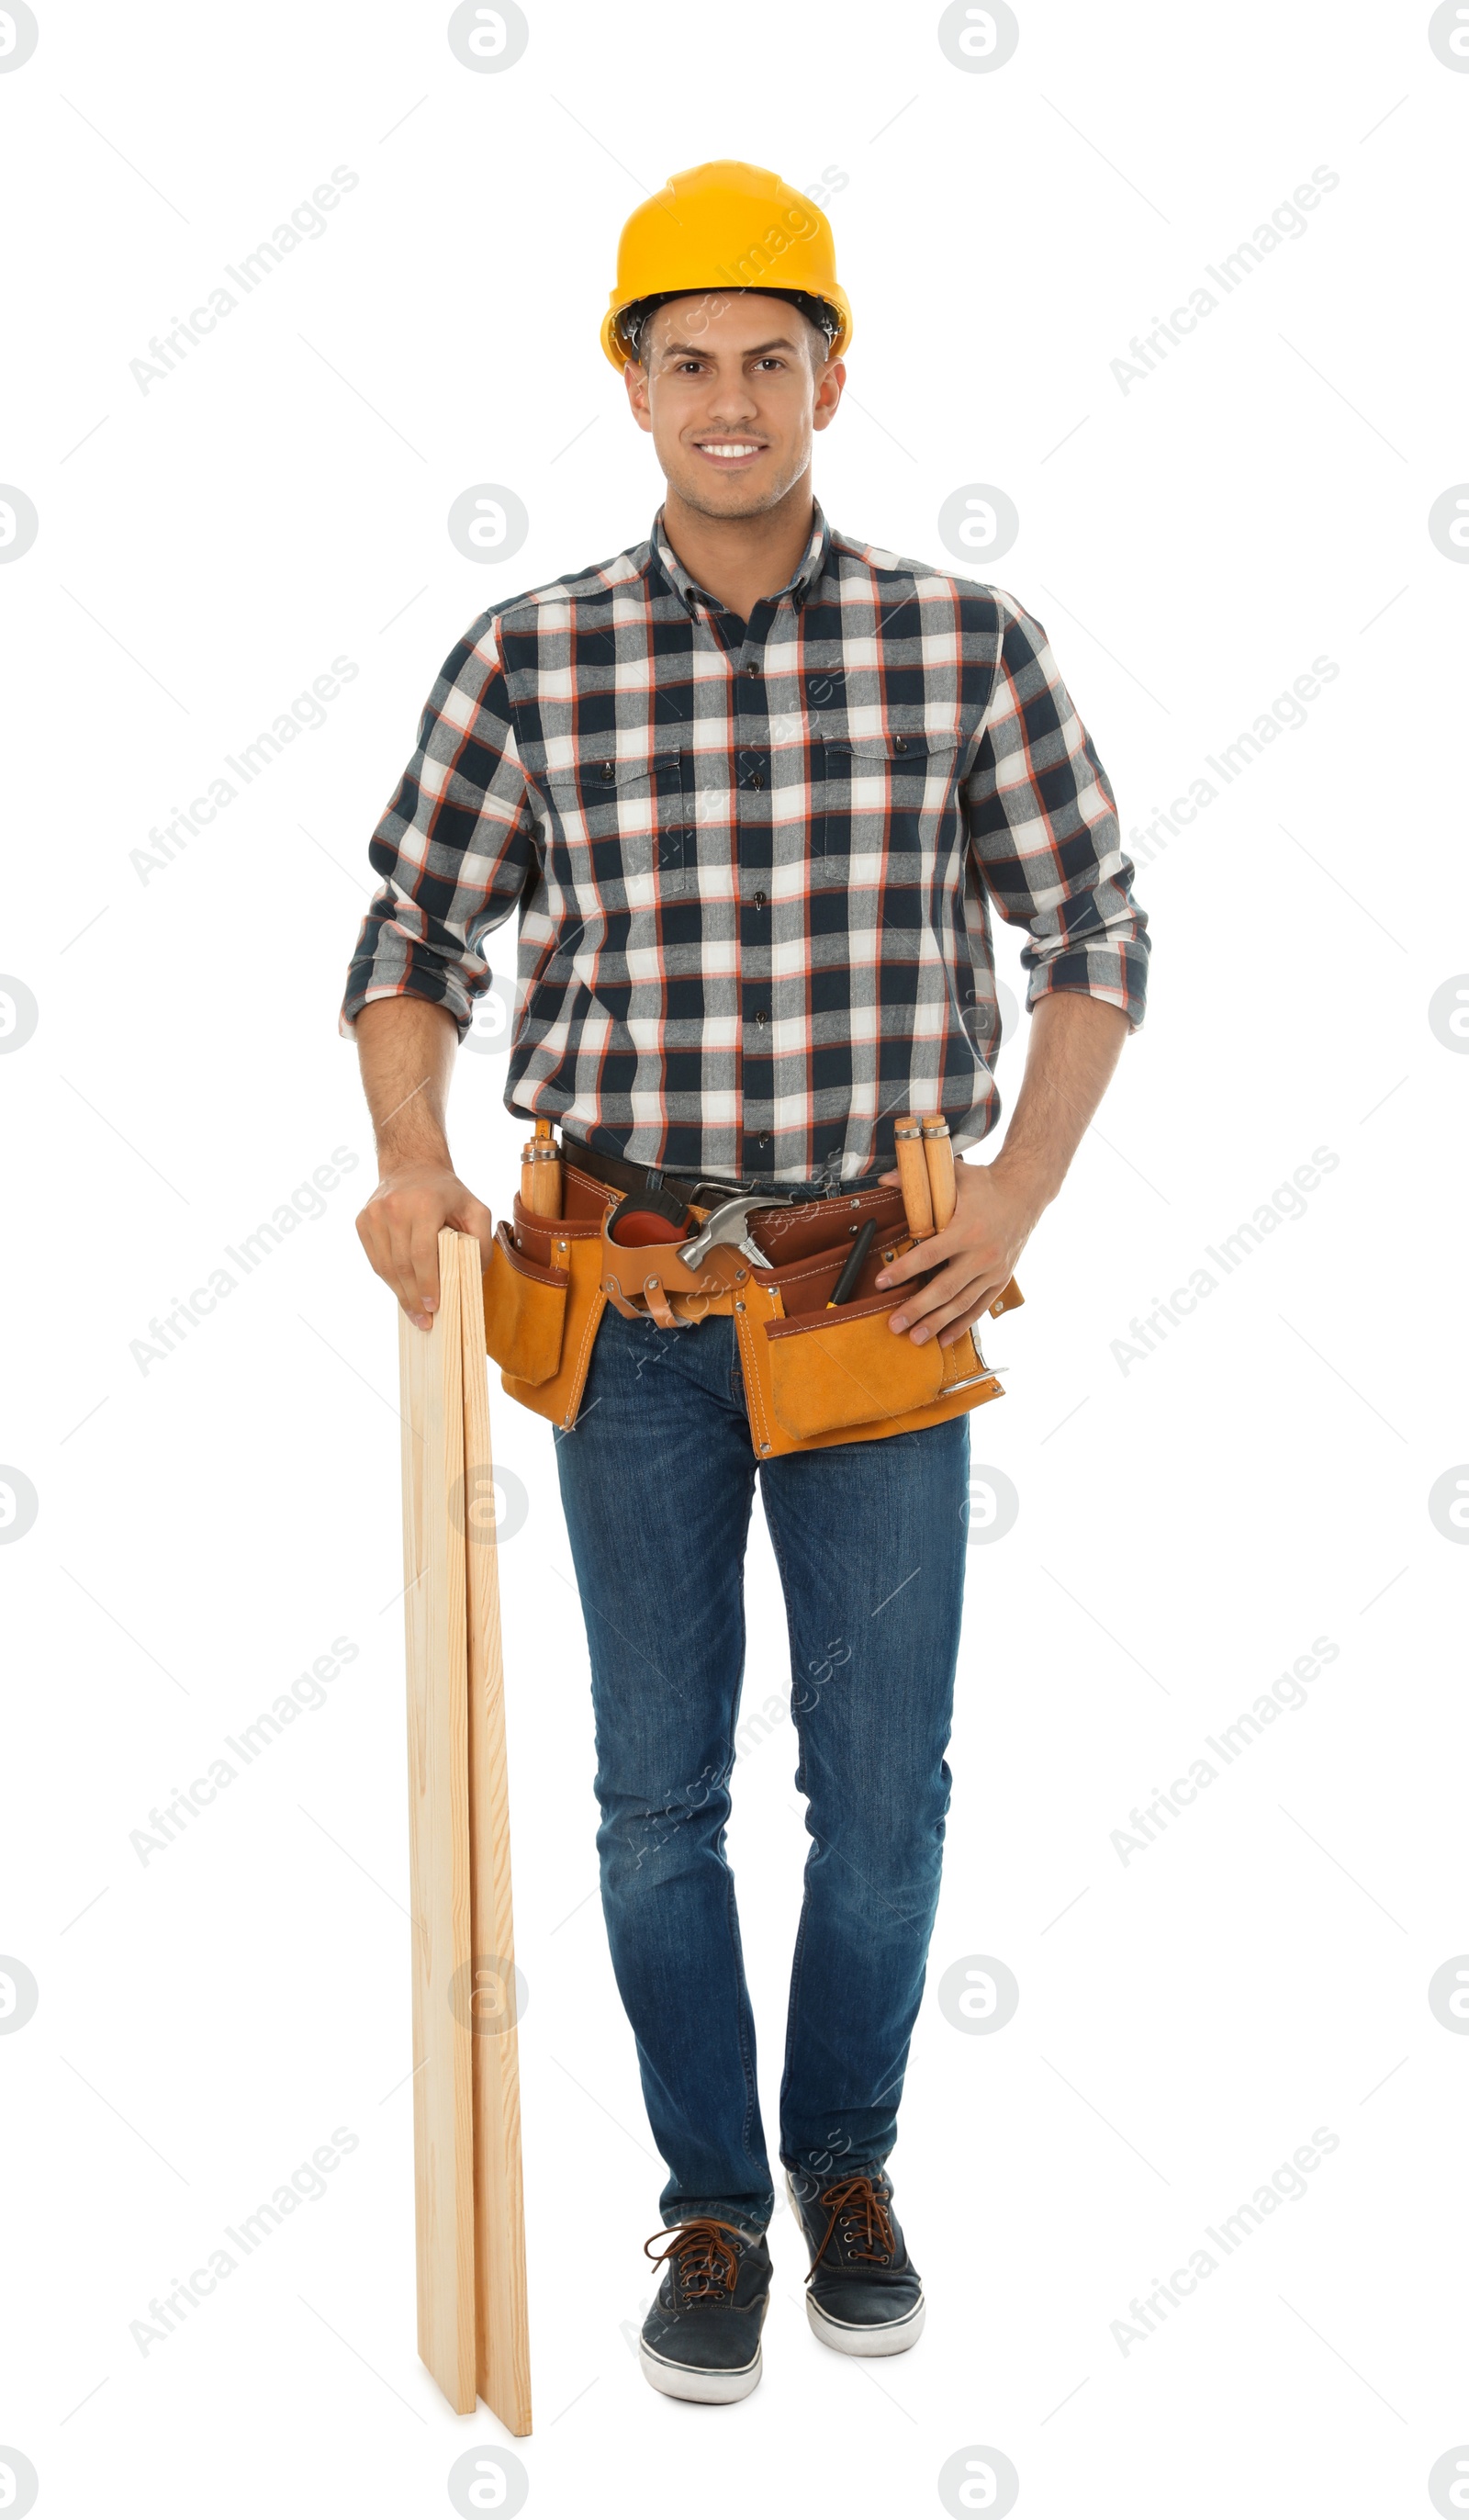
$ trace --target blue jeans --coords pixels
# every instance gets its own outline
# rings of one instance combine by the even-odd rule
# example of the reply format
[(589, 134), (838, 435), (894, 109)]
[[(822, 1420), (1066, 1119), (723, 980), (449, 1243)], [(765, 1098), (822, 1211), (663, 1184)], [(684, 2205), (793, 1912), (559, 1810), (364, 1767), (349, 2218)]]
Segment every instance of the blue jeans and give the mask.
[[(651, 2132), (671, 2174), (659, 2202), (666, 2223), (707, 2213), (761, 2230), (775, 2201), (756, 2090), (755, 2040), (725, 1837), (744, 1657), (743, 1560), (756, 1476), (733, 1321), (717, 1317), (675, 1330), (608, 1311), (600, 1326), (577, 1425), (556, 1438), (560, 1486), (589, 1642), (596, 1728), (601, 1895), (614, 1973), (635, 2035)], [(780, 2160), (789, 2171), (821, 2177), (880, 2162), (890, 2148), (937, 1899), (951, 1778), (947, 1763), (965, 1560), (969, 1428), (964, 1416), (930, 1428), (759, 1463), (764, 1508), (785, 1599), (809, 1852), (791, 1981), (780, 2102)]]

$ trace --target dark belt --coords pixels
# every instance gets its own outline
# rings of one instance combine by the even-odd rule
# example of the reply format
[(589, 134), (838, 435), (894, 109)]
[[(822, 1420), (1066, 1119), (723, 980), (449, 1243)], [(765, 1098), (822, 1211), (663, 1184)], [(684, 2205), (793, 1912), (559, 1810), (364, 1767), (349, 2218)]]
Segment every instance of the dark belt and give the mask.
[(592, 1177), (626, 1193), (653, 1191), (668, 1184), (691, 1204), (710, 1205), (695, 1194), (704, 1189), (716, 1193), (714, 1204), (725, 1198), (767, 1192), (775, 1204), (793, 1197), (801, 1202), (816, 1202), (824, 1196), (850, 1196), (861, 1189), (876, 1186), (876, 1174), (860, 1182), (841, 1182), (826, 1192), (807, 1185), (780, 1184), (757, 1178), (735, 1179), (704, 1174), (697, 1176), (657, 1168), (651, 1168), (602, 1154), (563, 1132), (561, 1142), (564, 1158)]

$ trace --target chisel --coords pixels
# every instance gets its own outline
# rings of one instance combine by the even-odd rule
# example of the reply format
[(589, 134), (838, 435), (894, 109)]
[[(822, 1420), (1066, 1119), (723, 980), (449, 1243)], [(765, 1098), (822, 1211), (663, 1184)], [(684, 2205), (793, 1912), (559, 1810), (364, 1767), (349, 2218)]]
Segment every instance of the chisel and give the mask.
[(898, 1119), (894, 1131), (896, 1162), (899, 1173), (909, 1234), (915, 1240), (929, 1238), (935, 1229), (921, 1121), (911, 1113)]
[(941, 1113), (922, 1119), (922, 1134), (935, 1230), (941, 1234), (952, 1220), (957, 1203), (955, 1159), (947, 1121)]
[(529, 1212), (542, 1218), (560, 1219), (562, 1212), (562, 1181), (560, 1155), (551, 1121), (537, 1118), (534, 1124), (534, 1136), (521, 1149), (521, 1204)]

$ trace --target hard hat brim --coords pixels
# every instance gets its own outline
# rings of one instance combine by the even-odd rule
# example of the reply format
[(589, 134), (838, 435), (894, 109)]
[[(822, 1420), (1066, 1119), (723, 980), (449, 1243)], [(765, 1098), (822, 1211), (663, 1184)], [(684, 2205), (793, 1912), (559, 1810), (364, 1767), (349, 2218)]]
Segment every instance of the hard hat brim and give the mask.
[[(633, 361), (620, 334), (619, 319), (629, 306), (641, 301), (616, 291), (610, 293), (607, 312), (601, 325), (601, 341), (607, 359), (620, 372)], [(828, 358), (844, 356), (852, 337), (852, 319), (849, 301), (844, 291), (834, 283), (824, 283), (819, 290), (811, 289), (806, 293), (820, 296), (839, 317), (839, 328), (831, 342)], [(764, 292), (757, 285), (734, 290), (726, 280), (713, 280), (677, 291), (678, 295), (717, 294), (721, 296), (782, 294), (779, 289)]]

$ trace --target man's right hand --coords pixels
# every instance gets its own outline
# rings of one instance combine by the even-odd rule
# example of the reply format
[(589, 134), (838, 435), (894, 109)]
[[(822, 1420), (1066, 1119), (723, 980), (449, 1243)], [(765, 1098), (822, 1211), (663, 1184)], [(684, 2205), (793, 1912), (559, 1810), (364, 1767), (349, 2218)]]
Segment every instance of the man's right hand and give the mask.
[(374, 1270), (391, 1288), (411, 1322), (422, 1330), (428, 1330), (439, 1301), (438, 1234), (444, 1226), (474, 1236), (479, 1242), (482, 1268), (490, 1261), (493, 1228), (490, 1210), (461, 1182), (448, 1162), (421, 1161), (400, 1163), (385, 1172), (356, 1220), (357, 1232)]

